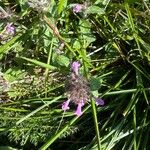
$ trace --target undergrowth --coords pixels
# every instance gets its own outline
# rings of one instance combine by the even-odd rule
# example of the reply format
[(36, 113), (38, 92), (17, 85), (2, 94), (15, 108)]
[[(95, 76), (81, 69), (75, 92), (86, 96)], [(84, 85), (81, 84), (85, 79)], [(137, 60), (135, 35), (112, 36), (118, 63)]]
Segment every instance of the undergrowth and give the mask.
[[(150, 105), (149, 107), (150, 76), (150, 4), (148, 0), (138, 0), (114, 1), (116, 0), (75, 1), (59, 0), (61, 1), (47, 0), (1, 0), (0, 3), (0, 114), (0, 149), (48, 149), (57, 150), (61, 149), (70, 150), (95, 150), (99, 149), (106, 150), (128, 150), (132, 149), (137, 150), (146, 150), (150, 149), (150, 142), (149, 138), (150, 130)], [(74, 105), (71, 105), (69, 110), (65, 112), (61, 109), (63, 102), (67, 100), (65, 85), (71, 70), (70, 65), (74, 61), (78, 61), (81, 65), (80, 74), (86, 78), (89, 82), (90, 89), (92, 94), (103, 99), (105, 103), (103, 107), (97, 106), (92, 98), (84, 107), (83, 114), (79, 117), (74, 115)]]

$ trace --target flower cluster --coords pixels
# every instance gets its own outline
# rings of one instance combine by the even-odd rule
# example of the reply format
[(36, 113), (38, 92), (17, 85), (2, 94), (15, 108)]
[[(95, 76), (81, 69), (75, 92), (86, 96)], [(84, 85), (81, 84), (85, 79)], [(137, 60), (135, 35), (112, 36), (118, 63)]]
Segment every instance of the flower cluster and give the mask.
[(4, 28), (6, 28), (6, 32), (9, 34), (14, 35), (15, 33), (15, 29), (13, 25), (11, 24), (13, 23), (7, 23), (6, 27)]
[(83, 4), (78, 4), (80, 3), (74, 4), (73, 8), (73, 12), (74, 14), (78, 13), (83, 12), (88, 8), (89, 4), (88, 2), (84, 2)]
[[(72, 102), (76, 105), (77, 105), (77, 109), (76, 109), (75, 113), (77, 116), (81, 116), (82, 114), (82, 107), (89, 101), (90, 95), (90, 88), (88, 81), (83, 77), (79, 74), (79, 70), (80, 66), (79, 62), (73, 62), (71, 65), (71, 74), (69, 78), (67, 80), (66, 85), (66, 89), (68, 97), (68, 100), (62, 104), (62, 110), (64, 110), (65, 111), (69, 109), (69, 103)], [(104, 101), (103, 100), (99, 98), (95, 98), (97, 106), (98, 105), (104, 105)]]
[(82, 4), (75, 4), (73, 8), (73, 12), (76, 13), (78, 13), (82, 11), (84, 7), (84, 5)]
[(6, 40), (13, 36), (14, 36), (15, 32), (15, 26), (14, 28), (13, 23), (7, 23), (7, 24), (4, 29), (0, 34), (0, 39), (2, 40)]

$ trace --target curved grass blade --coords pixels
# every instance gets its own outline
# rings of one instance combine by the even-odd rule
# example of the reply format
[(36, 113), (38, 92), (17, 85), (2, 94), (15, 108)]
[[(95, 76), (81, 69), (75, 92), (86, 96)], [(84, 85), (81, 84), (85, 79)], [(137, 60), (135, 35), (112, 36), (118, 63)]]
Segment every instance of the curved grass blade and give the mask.
[(32, 63), (40, 66), (46, 68), (53, 70), (57, 68), (53, 66), (39, 61), (37, 60), (32, 59), (24, 57), (19, 57), (21, 58), (28, 61)]

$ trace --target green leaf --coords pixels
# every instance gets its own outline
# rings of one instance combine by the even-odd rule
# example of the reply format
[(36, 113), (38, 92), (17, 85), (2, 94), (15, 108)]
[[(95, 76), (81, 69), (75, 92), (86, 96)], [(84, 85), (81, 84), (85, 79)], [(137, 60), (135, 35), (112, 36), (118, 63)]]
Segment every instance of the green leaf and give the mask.
[(57, 68), (53, 66), (39, 61), (37, 60), (32, 59), (24, 57), (19, 57), (21, 58), (28, 61), (32, 63), (40, 66), (46, 68), (52, 69), (53, 70)]
[(69, 58), (63, 55), (58, 55), (56, 58), (56, 60), (59, 65), (68, 67), (70, 63)]
[(5, 44), (0, 47), (0, 54), (6, 52), (4, 51), (9, 51), (10, 50), (12, 45), (17, 42), (17, 41), (21, 36), (21, 34), (19, 34), (14, 37), (9, 41)]
[(81, 48), (81, 44), (78, 39), (74, 41), (73, 45), (73, 49), (80, 50)]
[(81, 44), (83, 44), (83, 47), (86, 49), (89, 45), (91, 43), (94, 41), (95, 41), (96, 38), (95, 37), (92, 33), (91, 30), (91, 23), (89, 21), (85, 20), (80, 20), (80, 30), (81, 34), (80, 39), (82, 39), (81, 43), (82, 42)]
[(100, 15), (105, 13), (104, 8), (103, 8), (96, 6), (93, 5), (93, 6), (88, 7), (86, 11), (84, 11), (88, 14), (99, 14)]
[(7, 81), (12, 82), (20, 78), (22, 78), (25, 73), (23, 71), (16, 67), (12, 68), (10, 68), (4, 73), (4, 77)]
[(91, 91), (95, 91), (99, 89), (100, 87), (100, 80), (97, 78), (92, 77), (90, 81), (90, 83)]
[(58, 15), (60, 15), (63, 10), (66, 5), (67, 7), (67, 0), (60, 0), (58, 6)]
[(0, 146), (0, 150), (16, 150), (18, 149), (14, 148), (7, 146)]

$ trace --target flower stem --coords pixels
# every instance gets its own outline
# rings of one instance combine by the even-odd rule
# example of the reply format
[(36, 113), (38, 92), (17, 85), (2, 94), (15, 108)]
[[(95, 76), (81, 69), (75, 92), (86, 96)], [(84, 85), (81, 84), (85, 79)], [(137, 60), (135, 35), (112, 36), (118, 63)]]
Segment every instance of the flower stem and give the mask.
[(76, 54), (69, 44), (68, 44), (64, 38), (60, 35), (59, 31), (56, 26), (56, 25), (52, 23), (50, 19), (49, 19), (45, 14), (43, 18), (46, 23), (52, 30), (54, 34), (61, 42), (65, 44), (65, 45), (68, 49), (69, 50), (71, 51), (74, 56), (76, 56)]
[(91, 103), (93, 115), (95, 127), (97, 140), (98, 150), (101, 150), (100, 135), (98, 124), (97, 116), (96, 109), (95, 102), (91, 97)]

